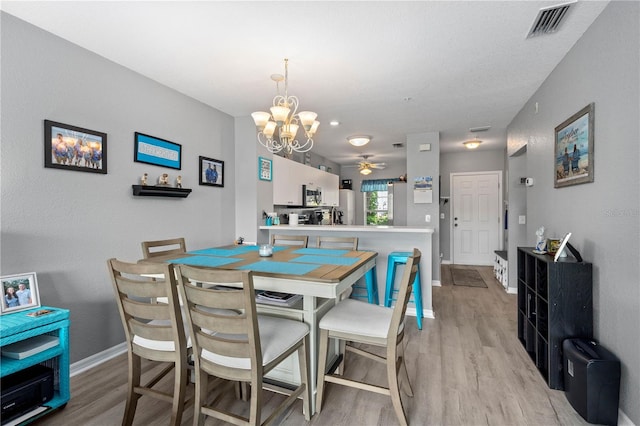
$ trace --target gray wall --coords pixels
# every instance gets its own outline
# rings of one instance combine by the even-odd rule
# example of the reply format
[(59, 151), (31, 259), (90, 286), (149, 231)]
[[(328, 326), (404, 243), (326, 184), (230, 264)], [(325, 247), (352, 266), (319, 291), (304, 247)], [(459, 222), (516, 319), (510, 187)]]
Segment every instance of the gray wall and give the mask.
[[(440, 254), (439, 198), (440, 152), (438, 132), (426, 132), (428, 133), (411, 134), (407, 135), (407, 226), (428, 226), (434, 228), (432, 254), (433, 280), (440, 280)], [(433, 202), (429, 204), (414, 204), (413, 199), (413, 183), (416, 177), (431, 176), (433, 180)], [(431, 151), (420, 151), (420, 144), (431, 144)], [(431, 215), (431, 222), (427, 223), (424, 218), (427, 214)]]
[[(77, 361), (123, 342), (124, 338), (105, 261), (112, 256), (133, 262), (142, 257), (140, 241), (185, 236), (189, 248), (194, 249), (230, 242), (234, 237), (234, 122), (233, 118), (57, 37), (2, 12), (1, 17), (1, 138), (0, 155), (1, 208), (1, 252), (0, 271), (2, 275), (36, 271), (42, 304), (71, 309), (71, 362)], [(108, 171), (107, 175), (43, 168), (44, 118), (107, 133)], [(183, 156), (181, 171), (133, 162), (133, 141), (136, 130), (182, 144)], [(186, 199), (132, 197), (131, 184), (137, 184), (144, 171), (154, 180), (162, 173), (169, 173), (173, 180), (181, 173), (184, 187), (194, 190)], [(225, 188), (198, 186), (198, 155), (225, 161)]]
[[(639, 94), (640, 57), (639, 41), (640, 3), (614, 1), (608, 6), (550, 75), (515, 118), (509, 127), (508, 152), (512, 153), (527, 143), (526, 163), (528, 176), (535, 178), (535, 186), (526, 189), (526, 208), (528, 216), (526, 243), (530, 246), (535, 240), (535, 228), (544, 224), (549, 236), (560, 236), (572, 231), (571, 242), (581, 253), (585, 261), (593, 263), (594, 317), (595, 338), (621, 358), (622, 367), (620, 407), (635, 424), (640, 424), (640, 311), (639, 258), (640, 254), (639, 149)], [(595, 182), (557, 189), (553, 189), (554, 128), (590, 102), (595, 102)], [(509, 254), (511, 259), (516, 258), (513, 249)], [(536, 115), (534, 106), (537, 101), (539, 109)]]
[[(440, 166), (441, 186), (442, 196), (450, 196), (450, 174), (455, 173), (489, 171), (504, 171), (505, 157), (506, 153), (505, 150), (492, 150), (488, 151), (471, 151), (465, 152), (443, 153), (440, 156)], [(451, 261), (451, 255), (450, 239), (451, 233), (451, 199), (445, 204), (440, 202), (440, 212), (445, 214), (445, 219), (439, 220), (440, 226), (440, 252), (443, 260)], [(503, 199), (506, 199), (506, 195), (503, 190)]]

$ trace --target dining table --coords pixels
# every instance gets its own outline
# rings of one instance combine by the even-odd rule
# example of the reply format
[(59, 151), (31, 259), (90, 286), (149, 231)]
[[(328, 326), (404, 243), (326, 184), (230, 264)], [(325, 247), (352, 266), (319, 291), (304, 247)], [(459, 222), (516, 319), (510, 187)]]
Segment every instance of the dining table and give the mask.
[[(309, 348), (309, 366), (311, 374), (308, 381), (312, 391), (312, 414), (315, 413), (315, 398), (317, 381), (319, 322), (323, 315), (338, 302), (341, 295), (357, 282), (362, 279), (377, 285), (375, 271), (377, 252), (373, 251), (339, 249), (311, 248), (296, 246), (273, 246), (271, 256), (261, 256), (260, 245), (230, 245), (189, 251), (181, 254), (174, 254), (143, 259), (138, 262), (164, 262), (189, 265), (198, 267), (231, 270), (252, 270), (255, 293), (266, 291), (301, 295), (298, 301), (291, 305), (284, 303), (257, 303), (258, 311), (263, 314), (276, 315), (299, 320), (308, 324), (310, 329)], [(273, 379), (281, 383), (295, 384), (300, 378), (296, 362), (292, 359), (281, 369), (276, 371)], [(334, 345), (330, 355), (335, 358), (339, 357), (338, 346)]]

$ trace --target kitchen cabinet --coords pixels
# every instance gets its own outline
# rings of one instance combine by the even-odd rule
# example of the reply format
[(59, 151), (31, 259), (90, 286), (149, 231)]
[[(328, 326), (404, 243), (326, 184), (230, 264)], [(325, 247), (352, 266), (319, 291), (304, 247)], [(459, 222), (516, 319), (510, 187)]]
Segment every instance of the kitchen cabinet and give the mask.
[(302, 185), (306, 185), (309, 189), (318, 187), (322, 189), (322, 199), (321, 206), (338, 206), (339, 202), (339, 176), (278, 156), (273, 156), (273, 204), (287, 206), (301, 206), (303, 201), (302, 198)]
[(300, 172), (295, 165), (307, 167), (301, 164), (291, 161), (279, 156), (273, 156), (273, 175), (272, 179), (273, 185), (273, 205), (298, 206), (302, 205), (302, 183), (296, 178)]

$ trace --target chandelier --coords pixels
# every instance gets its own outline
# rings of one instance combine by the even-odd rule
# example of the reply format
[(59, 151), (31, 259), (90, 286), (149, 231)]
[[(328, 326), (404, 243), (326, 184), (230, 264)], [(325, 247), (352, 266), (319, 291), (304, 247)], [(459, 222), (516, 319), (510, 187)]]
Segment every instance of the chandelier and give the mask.
[[(308, 152), (313, 146), (313, 137), (320, 123), (316, 120), (317, 114), (310, 111), (297, 112), (299, 102), (297, 96), (288, 96), (288, 59), (284, 59), (285, 65), (285, 75), (275, 74), (270, 77), (276, 82), (277, 94), (273, 100), (273, 105), (270, 109), (271, 113), (260, 111), (251, 114), (258, 130), (257, 140), (271, 153), (277, 153), (284, 150), (288, 154), (294, 152)], [(306, 142), (301, 143), (295, 138), (301, 124)], [(280, 94), (279, 83), (284, 80), (284, 96)]]

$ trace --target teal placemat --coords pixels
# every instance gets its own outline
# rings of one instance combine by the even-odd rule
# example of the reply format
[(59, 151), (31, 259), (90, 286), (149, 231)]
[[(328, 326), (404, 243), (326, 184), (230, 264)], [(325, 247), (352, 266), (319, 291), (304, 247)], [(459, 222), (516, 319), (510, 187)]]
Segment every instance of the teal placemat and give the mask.
[(170, 260), (167, 262), (177, 264), (183, 264), (195, 266), (216, 267), (240, 261), (242, 259), (233, 258), (229, 258), (209, 256), (192, 256), (190, 257), (186, 257)]
[[(253, 245), (248, 245), (244, 246), (239, 246), (232, 248), (210, 248), (197, 250), (188, 252), (190, 254), (202, 255), (227, 257), (240, 255), (245, 253), (259, 250), (259, 246)], [(273, 247), (274, 252), (286, 249), (288, 247)]]
[(338, 249), (333, 249), (311, 248), (304, 248), (293, 251), (293, 253), (299, 254), (310, 255), (318, 255), (337, 256), (341, 256), (348, 253), (350, 250)]
[(282, 262), (265, 260), (242, 266), (237, 269), (245, 269), (262, 272), (297, 275), (304, 275), (314, 270), (319, 267), (319, 265), (303, 264), (299, 264), (288, 262)]
[(308, 263), (322, 264), (341, 265), (352, 265), (358, 261), (358, 258), (349, 257), (331, 256), (326, 256), (304, 255), (291, 260), (293, 262)]

